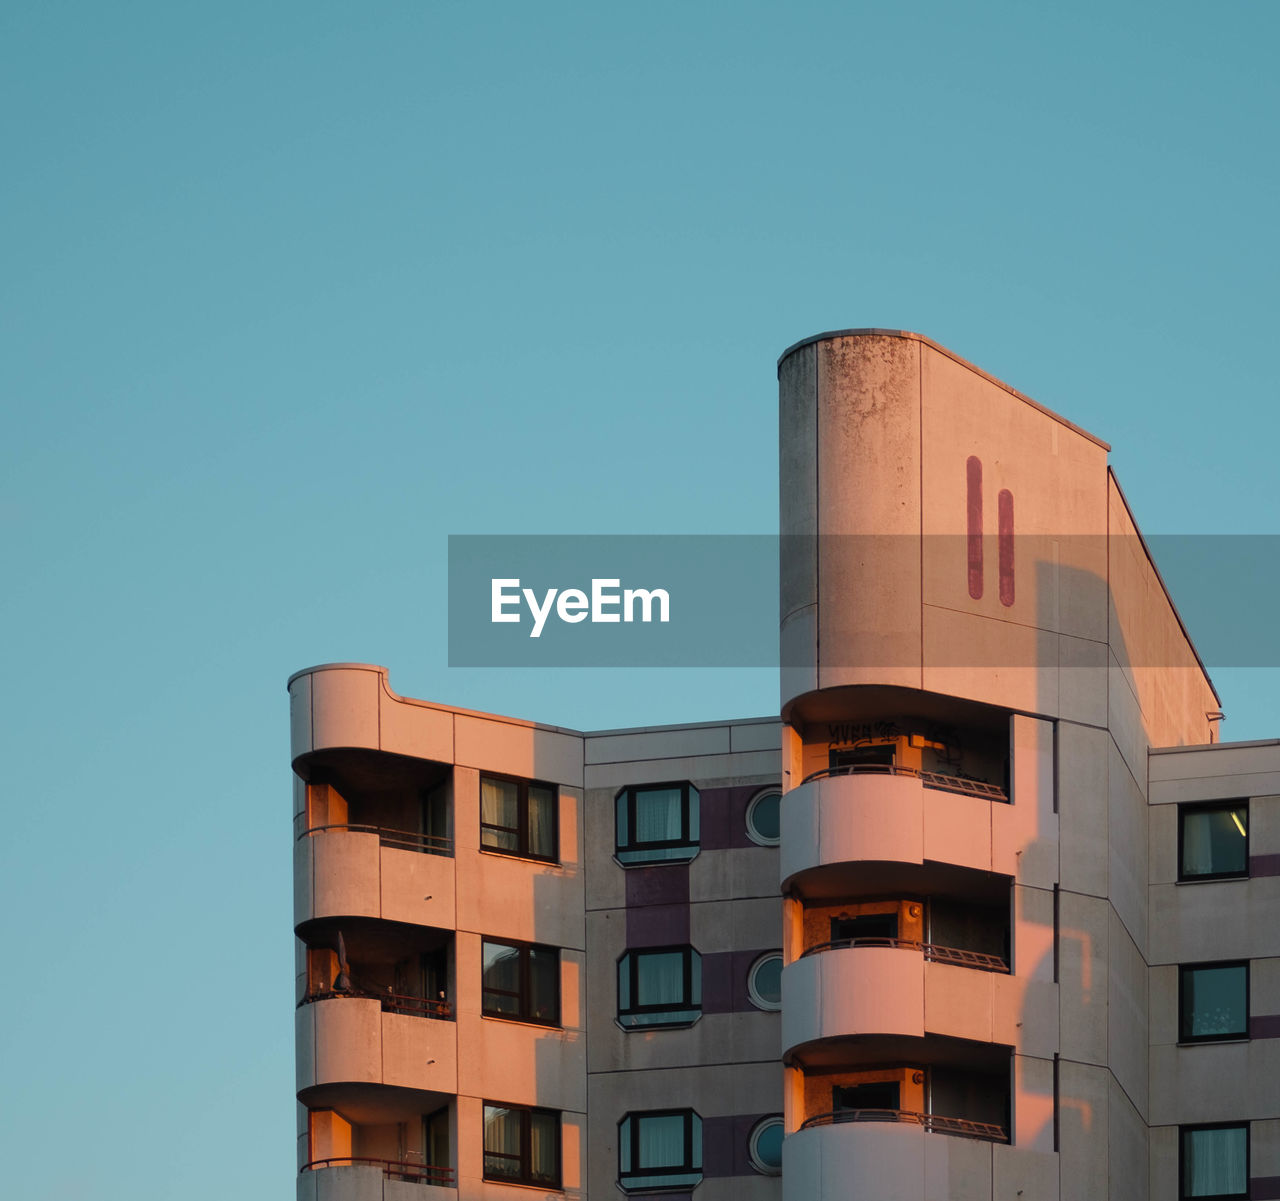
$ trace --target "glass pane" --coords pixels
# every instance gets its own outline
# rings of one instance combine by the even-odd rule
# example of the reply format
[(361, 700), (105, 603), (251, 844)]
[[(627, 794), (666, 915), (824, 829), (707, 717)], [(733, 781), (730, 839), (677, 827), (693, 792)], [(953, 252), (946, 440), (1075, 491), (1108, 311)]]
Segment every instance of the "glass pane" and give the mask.
[(682, 791), (678, 788), (635, 790), (635, 828), (637, 841), (641, 843), (650, 842), (678, 841), (683, 839), (683, 814)]
[(771, 955), (759, 961), (752, 971), (751, 983), (755, 993), (763, 1001), (770, 1004), (781, 1004), (781, 976), (783, 964), (781, 955)]
[(630, 954), (626, 954), (618, 963), (618, 1006), (620, 1011), (631, 1009), (631, 992), (630, 985), (631, 963), (632, 958)]
[(530, 1178), (558, 1186), (560, 1176), (559, 1153), (559, 1116), (554, 1114), (535, 1112), (530, 1114), (531, 1130), (531, 1153)]
[(1248, 1186), (1246, 1175), (1247, 1151), (1247, 1127), (1232, 1127), (1219, 1129), (1183, 1131), (1183, 1170), (1185, 1197), (1247, 1196)]
[(557, 951), (533, 948), (529, 950), (531, 991), (529, 1017), (535, 1021), (554, 1023), (559, 1022), (559, 955)]
[(1182, 1037), (1187, 1038), (1240, 1035), (1247, 1034), (1247, 971), (1244, 964), (1214, 968), (1201, 968), (1184, 970), (1182, 982)]
[(484, 942), (482, 953), (483, 1009), (504, 1014), (519, 1015), (520, 967), (520, 949), (499, 944)]
[(760, 1128), (754, 1143), (755, 1155), (762, 1167), (778, 1169), (782, 1166), (782, 1145), (784, 1133), (783, 1123), (779, 1120), (772, 1120)]
[(482, 777), (481, 782), (481, 822), (485, 825), (499, 826), (514, 829), (518, 827), (518, 805), (519, 785), (513, 781), (498, 780)]
[(780, 839), (780, 808), (781, 794), (771, 793), (757, 799), (752, 805), (749, 817), (750, 825), (756, 836), (763, 840), (773, 842)]
[(637, 953), (637, 1006), (667, 1005), (684, 1005), (684, 954), (678, 951), (654, 953)]
[(528, 811), (529, 855), (552, 858), (556, 855), (556, 794), (552, 789), (531, 784), (528, 789)]
[(685, 1162), (685, 1114), (671, 1114), (656, 1116), (638, 1116), (634, 1119), (637, 1127), (636, 1144), (636, 1168), (640, 1170), (683, 1166)]
[(1183, 812), (1183, 851), (1182, 876), (1232, 873), (1243, 874), (1247, 873), (1247, 805), (1216, 810)]
[(521, 1173), (520, 1151), (522, 1111), (485, 1105), (484, 1116), (484, 1171), (486, 1176), (520, 1177)]

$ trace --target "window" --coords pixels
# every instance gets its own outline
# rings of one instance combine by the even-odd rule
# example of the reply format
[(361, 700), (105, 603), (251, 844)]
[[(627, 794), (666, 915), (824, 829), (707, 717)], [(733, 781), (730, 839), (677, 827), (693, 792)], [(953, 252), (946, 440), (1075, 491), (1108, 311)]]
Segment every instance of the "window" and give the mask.
[(1179, 881), (1248, 877), (1249, 872), (1248, 843), (1248, 804), (1242, 800), (1210, 805), (1185, 805), (1179, 807)]
[(781, 989), (781, 979), (783, 960), (781, 952), (769, 952), (757, 959), (750, 969), (748, 976), (748, 993), (751, 1000), (758, 1008), (773, 1011), (781, 1009), (782, 1000)]
[(890, 772), (896, 763), (896, 741), (891, 743), (866, 745), (829, 751), (829, 769), (833, 772), (882, 769)]
[(898, 912), (872, 913), (830, 918), (830, 933), (832, 942), (863, 940), (894, 940), (898, 939), (899, 925)]
[(1249, 964), (1243, 962), (1185, 966), (1180, 967), (1180, 1011), (1179, 1040), (1185, 1042), (1248, 1038), (1249, 1016)]
[(833, 1111), (870, 1110), (900, 1111), (901, 1106), (901, 1086), (898, 1080), (886, 1080), (833, 1087)]
[(746, 813), (747, 834), (753, 842), (765, 846), (777, 846), (780, 841), (780, 813), (781, 793), (776, 789), (769, 789), (759, 794), (750, 801)]
[(686, 1188), (698, 1185), (702, 1177), (702, 1133), (700, 1117), (693, 1110), (666, 1110), (627, 1114), (619, 1124), (619, 1183), (624, 1190)]
[(1247, 1124), (1181, 1127), (1180, 1198), (1247, 1198), (1249, 1194), (1249, 1129)]
[(482, 946), (482, 1012), (487, 1016), (547, 1025), (558, 1025), (560, 1018), (560, 975), (559, 950), (549, 947), (484, 940)]
[(561, 1116), (556, 1111), (504, 1105), (486, 1101), (484, 1107), (484, 1140), (483, 1173), (485, 1179), (548, 1187), (558, 1189), (561, 1183)]
[(690, 860), (697, 854), (699, 841), (699, 793), (689, 782), (628, 787), (619, 792), (616, 798), (616, 856), (621, 865)]
[(509, 778), (483, 775), (480, 781), (481, 796), (480, 811), (482, 849), (508, 855), (558, 862), (558, 791), (553, 785)]
[(690, 1025), (701, 1016), (701, 958), (697, 951), (687, 946), (628, 951), (618, 960), (618, 1022), (625, 1028)]
[(749, 1157), (753, 1167), (764, 1175), (780, 1175), (782, 1168), (782, 1148), (784, 1133), (783, 1115), (773, 1115), (763, 1119), (755, 1125), (750, 1134), (748, 1146)]

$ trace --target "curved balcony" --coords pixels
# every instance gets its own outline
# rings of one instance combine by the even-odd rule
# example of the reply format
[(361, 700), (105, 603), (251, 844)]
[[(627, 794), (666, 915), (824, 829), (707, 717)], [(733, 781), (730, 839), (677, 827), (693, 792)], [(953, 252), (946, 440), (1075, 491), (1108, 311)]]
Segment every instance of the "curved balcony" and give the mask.
[(899, 939), (855, 939), (815, 946), (783, 969), (782, 1047), (787, 1057), (823, 1041), (861, 1035), (922, 1037), (927, 1034), (987, 1043), (1014, 1044), (1016, 1029), (1010, 1029), (1021, 987), (997, 956)]
[(327, 825), (302, 830), (295, 843), (295, 927), (312, 920), (329, 917), (370, 917), (447, 929), (455, 928), (455, 869), (448, 840), (374, 827), (346, 825)]
[(900, 1201), (905, 1196), (946, 1197), (951, 1201), (990, 1201), (992, 1194), (992, 1141), (1004, 1141), (1003, 1129), (999, 1136), (947, 1130), (945, 1121), (922, 1114), (907, 1115), (894, 1111), (849, 1111), (849, 1115), (821, 1115), (784, 1139), (783, 1201), (843, 1201), (855, 1194), (860, 1201)]
[(452, 1168), (434, 1168), (419, 1163), (384, 1160), (367, 1157), (340, 1157), (313, 1161), (303, 1166), (298, 1179), (297, 1201), (409, 1201), (457, 1201), (455, 1174)]
[(332, 1103), (338, 1086), (354, 1084), (377, 1084), (443, 1094), (457, 1094), (456, 1023), (385, 1006), (387, 998), (339, 995), (299, 1006), (295, 1019), (298, 1098), (305, 1103)]
[(786, 795), (782, 801), (780, 874), (784, 890), (816, 882), (805, 878), (847, 864), (872, 861), (916, 865), (929, 861), (989, 872), (993, 870), (993, 829), (1013, 814), (1002, 789), (986, 783), (888, 765), (859, 765), (815, 773)]

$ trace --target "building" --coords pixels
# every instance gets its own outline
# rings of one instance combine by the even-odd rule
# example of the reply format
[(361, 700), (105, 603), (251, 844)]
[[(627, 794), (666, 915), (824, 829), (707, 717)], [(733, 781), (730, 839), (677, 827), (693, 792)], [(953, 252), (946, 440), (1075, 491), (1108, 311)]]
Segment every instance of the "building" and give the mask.
[(1280, 1198), (1280, 745), (1218, 743), (1219, 702), (1109, 470), (1105, 444), (919, 335), (866, 329), (819, 336), (790, 348), (779, 361), (782, 488), (781, 704), (779, 718), (583, 733), (398, 697), (381, 667), (338, 663), (292, 676), (300, 1199), (321, 1201), (683, 1196), (734, 1200), (1175, 1201), (1185, 1196)]

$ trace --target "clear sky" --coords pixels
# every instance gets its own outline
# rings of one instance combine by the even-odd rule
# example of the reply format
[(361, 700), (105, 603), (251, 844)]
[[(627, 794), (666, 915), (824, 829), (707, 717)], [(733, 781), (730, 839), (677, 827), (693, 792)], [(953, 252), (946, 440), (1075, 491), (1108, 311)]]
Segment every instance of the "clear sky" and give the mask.
[[(446, 665), (445, 558), (449, 533), (765, 532), (777, 529), (775, 356), (794, 340), (830, 328), (881, 326), (921, 331), (1112, 443), (1112, 462), (1147, 531), (1279, 533), (1275, 364), (1280, 6), (1260, 0), (1231, 3), (592, 3), (49, 2), (0, 9), (0, 398), (0, 537), (3, 547), (5, 835), (0, 845), (8, 983), (0, 1003), (0, 1133), (6, 1195), (28, 1200), (292, 1197), (294, 1162), (289, 784), (286, 678), (295, 668), (335, 659), (387, 663), (397, 692), (585, 728), (767, 714), (777, 706), (770, 672), (450, 670)], [(1280, 736), (1276, 671), (1217, 671), (1231, 739)]]

